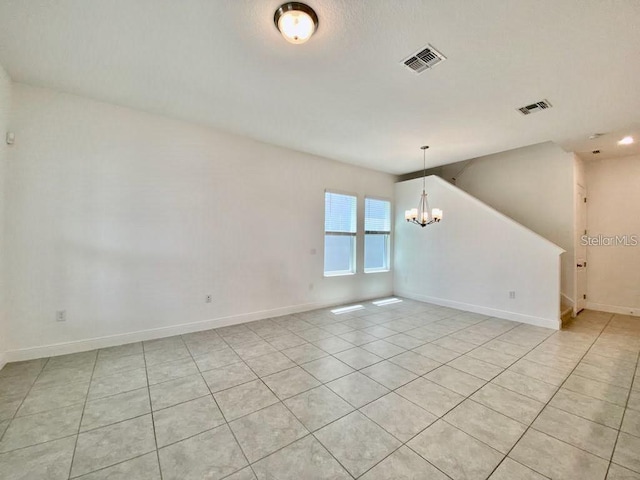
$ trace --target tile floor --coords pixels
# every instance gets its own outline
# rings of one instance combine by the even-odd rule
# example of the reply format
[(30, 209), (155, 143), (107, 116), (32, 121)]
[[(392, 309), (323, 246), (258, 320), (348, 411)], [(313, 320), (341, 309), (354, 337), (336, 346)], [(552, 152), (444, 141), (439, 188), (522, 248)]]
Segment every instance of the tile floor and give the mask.
[(474, 479), (640, 479), (640, 378), (637, 366), (640, 349), (640, 318), (586, 311), (565, 330), (559, 332), (417, 302), (406, 300), (380, 307), (367, 303), (362, 310), (340, 315), (321, 310), (191, 334), (58, 357), (11, 364), (0, 371), (0, 477), (4, 479), (126, 479), (147, 480), (234, 479)]

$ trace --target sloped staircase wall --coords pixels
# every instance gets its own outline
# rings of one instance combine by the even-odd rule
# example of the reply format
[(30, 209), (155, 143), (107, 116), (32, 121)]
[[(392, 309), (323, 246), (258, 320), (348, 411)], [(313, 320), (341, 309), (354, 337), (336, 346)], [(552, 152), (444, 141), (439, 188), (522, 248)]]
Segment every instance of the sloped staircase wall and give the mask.
[(394, 273), (394, 291), (397, 295), (469, 311), (555, 329), (560, 328), (560, 256), (564, 250), (439, 177), (431, 175), (425, 179), (430, 206), (444, 210), (444, 221), (422, 228), (404, 221), (404, 211), (417, 206), (422, 188), (422, 178), (397, 183), (395, 187), (395, 216), (393, 269)]

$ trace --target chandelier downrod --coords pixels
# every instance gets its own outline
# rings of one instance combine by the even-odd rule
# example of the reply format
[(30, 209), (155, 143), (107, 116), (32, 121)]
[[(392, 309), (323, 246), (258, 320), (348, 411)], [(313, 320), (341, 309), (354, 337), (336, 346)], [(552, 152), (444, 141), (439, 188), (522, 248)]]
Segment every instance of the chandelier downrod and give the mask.
[(431, 210), (428, 203), (426, 189), (426, 150), (430, 147), (426, 145), (419, 148), (423, 149), (423, 188), (418, 208), (411, 209), (405, 211), (405, 217), (406, 221), (424, 227), (431, 224), (440, 222), (442, 220), (443, 214), (442, 210), (435, 208)]

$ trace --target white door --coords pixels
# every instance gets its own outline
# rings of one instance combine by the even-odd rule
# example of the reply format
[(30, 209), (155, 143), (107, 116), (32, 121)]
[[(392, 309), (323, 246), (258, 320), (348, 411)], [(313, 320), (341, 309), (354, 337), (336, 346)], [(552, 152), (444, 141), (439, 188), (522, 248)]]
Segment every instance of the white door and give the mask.
[(587, 279), (587, 248), (582, 241), (582, 237), (587, 234), (587, 218), (586, 211), (587, 207), (585, 186), (577, 185), (576, 194), (576, 223), (575, 227), (576, 235), (575, 249), (576, 281), (576, 298), (574, 311), (575, 315), (586, 307)]

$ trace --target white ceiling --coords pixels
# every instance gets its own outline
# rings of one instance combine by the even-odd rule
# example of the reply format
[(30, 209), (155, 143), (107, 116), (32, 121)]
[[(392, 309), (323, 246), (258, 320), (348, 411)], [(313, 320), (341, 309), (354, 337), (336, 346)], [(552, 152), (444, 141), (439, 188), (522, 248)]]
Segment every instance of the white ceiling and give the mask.
[[(640, 0), (444, 0), (307, 0), (321, 19), (317, 34), (305, 45), (292, 45), (282, 39), (273, 24), (273, 14), (281, 0), (0, 0), (0, 62), (15, 81), (50, 88), (214, 126), (267, 142), (397, 174), (421, 169), (421, 144), (431, 144), (428, 156), (430, 167), (550, 140), (574, 151), (591, 151), (595, 144), (586, 138), (593, 132), (611, 132), (611, 143), (618, 133), (640, 132)], [(400, 61), (429, 42), (447, 56), (449, 60), (418, 76), (407, 70)], [(554, 108), (524, 117), (514, 109), (547, 98)], [(622, 152), (640, 152), (640, 142)]]

